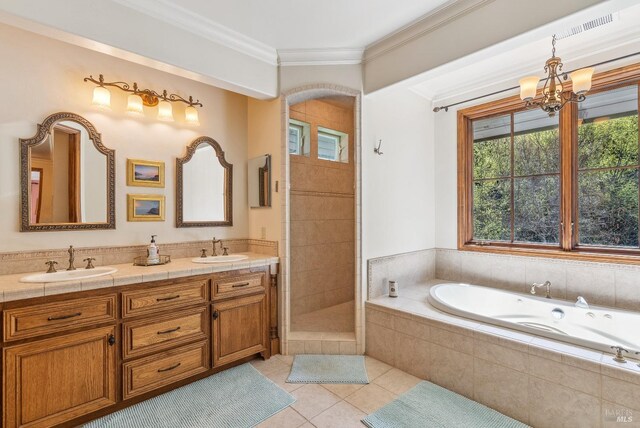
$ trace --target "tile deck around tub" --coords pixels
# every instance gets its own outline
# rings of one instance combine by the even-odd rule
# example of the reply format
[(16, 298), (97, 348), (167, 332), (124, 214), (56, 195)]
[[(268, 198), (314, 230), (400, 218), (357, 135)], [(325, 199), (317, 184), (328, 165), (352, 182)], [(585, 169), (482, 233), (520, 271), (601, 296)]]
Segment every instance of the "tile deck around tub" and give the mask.
[(626, 363), (614, 362), (612, 353), (590, 349), (520, 331), (512, 330), (447, 314), (436, 309), (427, 302), (426, 293), (431, 286), (446, 281), (432, 280), (420, 285), (404, 286), (399, 298), (379, 297), (366, 302), (366, 318), (367, 354), (399, 369), (454, 391), (537, 428), (565, 426), (596, 427), (617, 427), (616, 414), (637, 416), (629, 426), (640, 426), (635, 420), (640, 413), (640, 368), (637, 356), (628, 354)]
[(0, 302), (4, 302), (87, 290), (120, 286), (145, 282), (170, 279), (246, 268), (266, 266), (278, 263), (279, 258), (256, 253), (238, 253), (247, 255), (248, 259), (233, 262), (209, 264), (196, 264), (190, 260), (194, 257), (173, 259), (169, 264), (154, 266), (134, 266), (133, 263), (109, 265), (119, 270), (112, 274), (91, 278), (49, 283), (20, 283), (21, 278), (30, 275), (30, 273), (0, 275)]

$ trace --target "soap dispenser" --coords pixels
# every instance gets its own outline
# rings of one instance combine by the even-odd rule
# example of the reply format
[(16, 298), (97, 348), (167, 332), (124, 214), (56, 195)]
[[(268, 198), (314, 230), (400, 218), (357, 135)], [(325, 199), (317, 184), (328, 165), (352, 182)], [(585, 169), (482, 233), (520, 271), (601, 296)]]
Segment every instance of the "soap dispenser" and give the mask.
[(157, 235), (152, 235), (150, 245), (148, 246), (147, 255), (147, 262), (150, 264), (156, 264), (160, 262), (159, 253), (159, 249), (155, 241), (155, 239)]

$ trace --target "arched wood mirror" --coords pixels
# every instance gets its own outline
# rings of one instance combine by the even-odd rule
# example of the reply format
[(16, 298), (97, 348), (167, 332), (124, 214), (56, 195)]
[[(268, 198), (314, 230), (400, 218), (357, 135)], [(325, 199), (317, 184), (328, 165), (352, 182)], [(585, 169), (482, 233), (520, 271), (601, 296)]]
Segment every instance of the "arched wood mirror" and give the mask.
[(115, 151), (102, 145), (101, 136), (89, 121), (75, 113), (61, 112), (50, 115), (38, 127), (36, 135), (27, 139), (20, 139), (21, 171), (21, 231), (93, 230), (98, 229), (115, 229)]
[(176, 159), (176, 227), (197, 227), (232, 226), (232, 165), (225, 160), (225, 155), (218, 142), (209, 137), (204, 136), (198, 138), (187, 146), (187, 152), (184, 157)]

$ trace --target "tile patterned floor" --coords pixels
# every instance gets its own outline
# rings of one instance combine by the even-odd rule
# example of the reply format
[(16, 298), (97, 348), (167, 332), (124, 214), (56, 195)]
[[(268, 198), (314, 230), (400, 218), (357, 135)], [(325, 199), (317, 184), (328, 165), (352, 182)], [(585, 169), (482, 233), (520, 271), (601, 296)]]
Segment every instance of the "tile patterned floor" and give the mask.
[(261, 428), (294, 428), (301, 427), (334, 428), (364, 427), (360, 420), (368, 414), (374, 412), (417, 384), (422, 380), (367, 356), (366, 363), (370, 384), (366, 385), (350, 384), (285, 384), (294, 358), (290, 356), (277, 355), (266, 361), (258, 360), (251, 361), (253, 365), (266, 376), (296, 397), (297, 401), (285, 410), (258, 425)]

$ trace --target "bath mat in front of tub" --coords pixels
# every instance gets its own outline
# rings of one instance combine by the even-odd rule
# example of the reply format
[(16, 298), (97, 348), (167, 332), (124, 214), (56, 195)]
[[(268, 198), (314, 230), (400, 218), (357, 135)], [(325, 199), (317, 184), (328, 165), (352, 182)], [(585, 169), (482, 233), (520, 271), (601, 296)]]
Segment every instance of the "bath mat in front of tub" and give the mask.
[(358, 355), (305, 355), (295, 355), (290, 374), (286, 382), (289, 383), (312, 383), (365, 384), (369, 384), (365, 363), (365, 357)]
[(83, 428), (221, 428), (252, 427), (283, 410), (295, 402), (295, 398), (264, 376), (250, 364), (246, 363), (226, 370), (121, 410), (86, 424)]
[(467, 427), (482, 428), (524, 428), (528, 426), (481, 404), (427, 381), (423, 381), (382, 408), (366, 417), (362, 421), (368, 428), (414, 428), (418, 427), (451, 428)]

